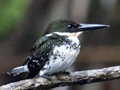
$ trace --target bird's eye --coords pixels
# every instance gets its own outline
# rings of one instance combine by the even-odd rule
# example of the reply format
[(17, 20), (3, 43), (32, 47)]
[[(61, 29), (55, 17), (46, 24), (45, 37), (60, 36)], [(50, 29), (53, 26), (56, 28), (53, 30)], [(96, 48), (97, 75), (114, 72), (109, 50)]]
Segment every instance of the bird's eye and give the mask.
[(71, 29), (73, 26), (72, 24), (69, 24), (68, 27), (69, 28)]

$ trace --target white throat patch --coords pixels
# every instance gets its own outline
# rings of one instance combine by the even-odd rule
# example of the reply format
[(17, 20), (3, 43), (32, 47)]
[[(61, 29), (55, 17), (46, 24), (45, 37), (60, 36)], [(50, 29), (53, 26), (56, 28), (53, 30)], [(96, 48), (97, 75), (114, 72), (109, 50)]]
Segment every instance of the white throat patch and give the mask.
[(84, 32), (77, 32), (73, 33), (63, 32), (53, 32), (55, 33), (62, 36), (67, 35), (65, 36), (73, 37), (77, 37)]

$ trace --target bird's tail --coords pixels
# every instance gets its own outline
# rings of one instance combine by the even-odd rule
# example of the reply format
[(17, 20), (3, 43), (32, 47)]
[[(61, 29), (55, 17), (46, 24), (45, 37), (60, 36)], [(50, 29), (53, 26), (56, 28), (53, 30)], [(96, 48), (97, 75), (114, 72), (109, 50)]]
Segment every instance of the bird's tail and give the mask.
[(7, 70), (7, 74), (15, 76), (19, 75), (21, 73), (25, 72), (29, 72), (28, 67), (27, 69), (27, 65), (23, 65), (25, 66), (20, 66), (8, 71)]

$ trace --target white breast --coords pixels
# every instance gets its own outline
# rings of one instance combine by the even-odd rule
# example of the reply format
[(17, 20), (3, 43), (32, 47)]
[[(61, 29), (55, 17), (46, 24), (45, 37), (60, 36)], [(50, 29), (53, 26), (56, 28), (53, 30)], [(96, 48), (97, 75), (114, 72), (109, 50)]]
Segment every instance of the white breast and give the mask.
[(53, 56), (52, 54), (49, 58), (49, 62), (44, 66), (44, 70), (41, 70), (39, 74), (41, 75), (44, 74), (48, 74), (48, 75), (59, 72), (63, 72), (64, 71), (72, 65), (76, 59), (80, 51), (80, 47), (79, 40), (76, 38), (68, 38), (72, 40), (71, 44), (76, 44), (74, 45), (78, 48), (76, 48), (72, 46), (67, 44), (59, 46), (55, 46), (55, 48), (53, 50)]

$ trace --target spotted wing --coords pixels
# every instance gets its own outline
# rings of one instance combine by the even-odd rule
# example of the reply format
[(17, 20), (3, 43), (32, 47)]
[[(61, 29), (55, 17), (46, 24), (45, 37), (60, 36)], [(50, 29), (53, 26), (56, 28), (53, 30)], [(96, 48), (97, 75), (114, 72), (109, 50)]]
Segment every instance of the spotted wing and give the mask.
[(30, 54), (24, 64), (27, 64), (29, 69), (29, 73), (27, 78), (32, 78), (36, 76), (43, 67), (45, 64), (49, 59), (48, 58), (50, 54), (50, 52), (54, 46), (55, 46), (56, 42), (60, 42), (59, 37), (58, 39), (59, 36), (55, 34), (54, 34), (50, 36), (44, 36), (39, 39), (35, 44), (32, 49)]

